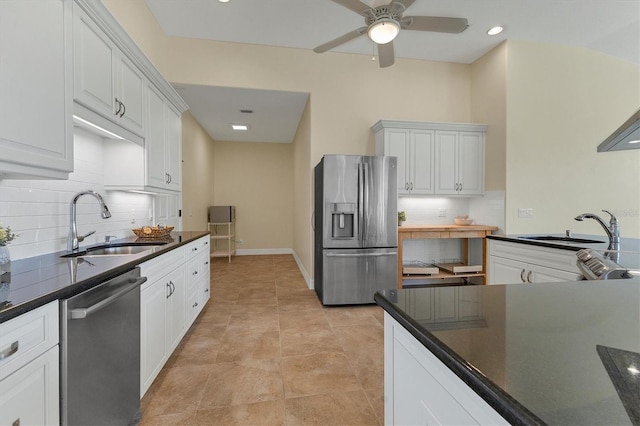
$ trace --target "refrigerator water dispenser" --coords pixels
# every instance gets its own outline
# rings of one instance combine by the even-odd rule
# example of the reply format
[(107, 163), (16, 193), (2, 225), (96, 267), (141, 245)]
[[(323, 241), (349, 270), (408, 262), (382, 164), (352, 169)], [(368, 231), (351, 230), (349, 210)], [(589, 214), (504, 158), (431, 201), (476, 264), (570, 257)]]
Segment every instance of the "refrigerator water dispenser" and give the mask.
[(355, 217), (356, 203), (331, 203), (332, 221), (332, 238), (354, 238), (355, 226)]

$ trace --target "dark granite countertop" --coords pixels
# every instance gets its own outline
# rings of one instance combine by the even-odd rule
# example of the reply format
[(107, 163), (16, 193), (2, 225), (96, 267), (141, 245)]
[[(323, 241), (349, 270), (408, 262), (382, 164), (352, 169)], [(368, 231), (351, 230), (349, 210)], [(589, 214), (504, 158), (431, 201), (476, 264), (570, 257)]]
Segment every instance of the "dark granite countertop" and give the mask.
[(640, 279), (475, 286), (464, 286), (468, 291), (456, 291), (455, 303), (478, 303), (480, 317), (477, 321), (437, 322), (424, 313), (438, 308), (432, 305), (450, 299), (437, 292), (451, 292), (453, 287), (423, 288), (380, 291), (374, 299), (383, 308), (511, 424), (541, 424), (566, 425), (579, 424), (612, 425), (640, 424)]
[[(528, 239), (528, 237), (550, 236), (563, 238), (564, 234), (514, 234), (512, 235), (490, 235), (486, 237), (490, 239), (500, 240), (530, 245), (575, 251), (585, 248), (589, 248), (596, 251), (605, 252), (608, 248), (608, 239), (606, 235), (573, 234), (572, 237), (596, 240), (602, 241), (602, 243), (568, 243), (556, 241), (544, 241)], [(619, 257), (617, 263), (626, 268), (631, 269), (640, 269), (640, 239), (632, 238), (621, 238)]]
[[(10, 274), (1, 275), (0, 294), (0, 323), (27, 312), (54, 300), (68, 298), (125, 272), (144, 262), (199, 238), (208, 235), (209, 231), (187, 231), (183, 232), (172, 232), (165, 245), (152, 246), (150, 250), (137, 254), (112, 256), (61, 258), (65, 251), (12, 261)], [(139, 238), (135, 237), (114, 240), (113, 243), (136, 242)]]

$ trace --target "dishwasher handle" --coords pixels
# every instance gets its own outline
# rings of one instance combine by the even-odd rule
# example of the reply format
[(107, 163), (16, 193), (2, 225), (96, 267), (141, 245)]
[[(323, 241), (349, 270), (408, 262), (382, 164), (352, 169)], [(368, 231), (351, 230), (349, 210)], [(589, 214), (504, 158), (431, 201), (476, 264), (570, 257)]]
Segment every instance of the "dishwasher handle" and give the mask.
[(72, 320), (77, 319), (84, 319), (90, 315), (99, 311), (112, 303), (121, 297), (140, 286), (142, 284), (147, 281), (147, 277), (140, 277), (112, 295), (86, 308), (75, 308), (70, 311), (70, 317)]

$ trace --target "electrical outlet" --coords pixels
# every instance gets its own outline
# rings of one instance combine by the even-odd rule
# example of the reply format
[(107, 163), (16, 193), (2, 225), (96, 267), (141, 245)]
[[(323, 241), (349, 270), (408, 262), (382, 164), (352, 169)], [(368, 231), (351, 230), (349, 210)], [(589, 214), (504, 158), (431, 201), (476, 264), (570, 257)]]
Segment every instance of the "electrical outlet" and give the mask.
[(518, 218), (532, 218), (533, 216), (533, 208), (518, 208)]
[(238, 244), (243, 244), (244, 242), (244, 240), (240, 238), (241, 239), (237, 239), (236, 242)]
[(446, 209), (442, 208), (440, 208), (438, 212), (438, 217), (446, 217)]

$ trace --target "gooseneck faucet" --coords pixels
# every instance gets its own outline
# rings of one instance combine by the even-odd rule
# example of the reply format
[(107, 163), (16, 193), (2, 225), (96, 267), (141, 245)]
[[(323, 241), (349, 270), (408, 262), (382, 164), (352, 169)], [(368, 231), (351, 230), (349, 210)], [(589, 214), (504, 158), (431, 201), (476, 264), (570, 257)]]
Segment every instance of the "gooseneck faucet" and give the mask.
[(96, 192), (91, 190), (80, 192), (75, 195), (70, 204), (70, 229), (68, 239), (67, 251), (71, 251), (78, 250), (80, 241), (81, 242), (88, 236), (96, 232), (92, 231), (82, 236), (78, 236), (77, 232), (76, 213), (76, 205), (79, 198), (84, 195), (93, 195), (98, 201), (102, 210), (100, 216), (104, 219), (110, 218), (111, 214), (101, 195)]
[(593, 219), (597, 221), (601, 225), (605, 231), (609, 239), (609, 250), (619, 250), (620, 242), (620, 228), (618, 220), (612, 213), (606, 210), (601, 210), (610, 215), (609, 225), (606, 224), (603, 219), (596, 215), (591, 213), (587, 213), (581, 214), (575, 217), (575, 221), (581, 221), (586, 218)]

